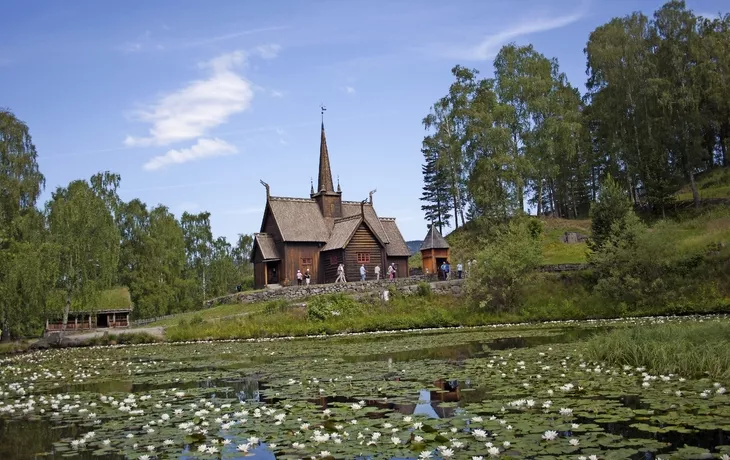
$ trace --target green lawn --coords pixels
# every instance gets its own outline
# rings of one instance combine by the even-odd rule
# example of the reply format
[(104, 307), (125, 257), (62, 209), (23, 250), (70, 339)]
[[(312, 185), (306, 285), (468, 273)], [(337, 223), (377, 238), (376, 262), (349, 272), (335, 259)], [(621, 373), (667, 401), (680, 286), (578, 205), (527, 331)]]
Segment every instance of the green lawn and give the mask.
[(254, 312), (260, 311), (264, 308), (264, 304), (259, 303), (251, 304), (234, 303), (221, 305), (207, 309), (182, 313), (170, 318), (158, 321), (144, 325), (144, 327), (154, 327), (156, 326), (167, 327), (179, 324), (182, 319), (188, 322), (193, 318), (197, 316), (201, 317), (205, 321), (217, 321), (229, 317), (248, 314)]
[(588, 236), (590, 235), (590, 220), (570, 220), (564, 219), (551, 218), (547, 219), (542, 219), (544, 226), (544, 231), (542, 239), (543, 255), (543, 264), (548, 265), (579, 263), (586, 263), (587, 243), (567, 244), (562, 242), (560, 238), (567, 232), (576, 232)]

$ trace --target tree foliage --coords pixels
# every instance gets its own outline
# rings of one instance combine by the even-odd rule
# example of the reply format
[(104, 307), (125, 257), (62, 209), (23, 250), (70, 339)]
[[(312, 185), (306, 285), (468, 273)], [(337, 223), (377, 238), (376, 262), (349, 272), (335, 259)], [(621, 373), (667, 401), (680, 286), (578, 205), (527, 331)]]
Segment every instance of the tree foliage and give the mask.
[(525, 219), (515, 219), (496, 232), (496, 237), (475, 255), (476, 264), (472, 265), (470, 274), (467, 280), (467, 287), (470, 297), (482, 307), (494, 309), (500, 311), (510, 311), (519, 306), (525, 278), (529, 276), (540, 263), (542, 255), (539, 239), (540, 231)]
[[(458, 66), (452, 68), (453, 81), (446, 95), (435, 103), (423, 123), (428, 132), (423, 141), (423, 150), (428, 153), (423, 170), (426, 188), (442, 173), (442, 188), (449, 192), (449, 206), (454, 212), (455, 223), (464, 223), (463, 213), (470, 218), (482, 216), (499, 222), (527, 210), (565, 218), (585, 217), (609, 174), (619, 185), (633, 204), (661, 214), (673, 203), (675, 193), (686, 183), (692, 191), (694, 204), (698, 206), (701, 198), (695, 179), (698, 174), (716, 167), (729, 165), (728, 150), (730, 131), (730, 14), (710, 19), (697, 16), (681, 1), (671, 0), (656, 11), (651, 18), (639, 13), (613, 19), (591, 32), (585, 50), (587, 65), (587, 92), (583, 97), (560, 70), (557, 60), (546, 57), (530, 46), (505, 45), (495, 57), (493, 77), (479, 78), (477, 71)], [(437, 206), (441, 199), (432, 193), (424, 195), (427, 220), (432, 219), (431, 207)]]
[(62, 316), (65, 325), (70, 311), (77, 309), (87, 311), (103, 308), (104, 293), (114, 286), (123, 285), (129, 288), (136, 318), (153, 317), (198, 308), (204, 298), (234, 292), (237, 286), (253, 286), (245, 280), (252, 277), (250, 258), (253, 241), (252, 235), (240, 235), (234, 247), (223, 238), (213, 239), (208, 212), (195, 215), (185, 214), (180, 221), (163, 205), (150, 209), (137, 198), (125, 203), (117, 194), (122, 180), (118, 174), (106, 171), (94, 175), (88, 180), (74, 180), (68, 186), (57, 188), (42, 212), (36, 204), (46, 182), (37, 165), (37, 154), (27, 126), (6, 109), (0, 112), (0, 334), (3, 340), (40, 333), (47, 319)]

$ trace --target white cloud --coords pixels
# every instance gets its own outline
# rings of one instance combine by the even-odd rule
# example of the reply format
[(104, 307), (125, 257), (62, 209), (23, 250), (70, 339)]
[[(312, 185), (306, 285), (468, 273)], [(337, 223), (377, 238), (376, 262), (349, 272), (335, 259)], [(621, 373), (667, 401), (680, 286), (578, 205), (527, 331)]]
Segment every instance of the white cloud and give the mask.
[(144, 164), (143, 168), (148, 171), (156, 170), (172, 164), (180, 164), (201, 159), (234, 154), (238, 152), (236, 147), (218, 138), (213, 139), (201, 138), (195, 144), (188, 148), (178, 149), (171, 149), (163, 155), (155, 157)]
[(472, 46), (452, 46), (442, 50), (445, 57), (467, 60), (485, 60), (493, 58), (499, 51), (500, 47), (516, 38), (535, 33), (544, 32), (564, 27), (581, 19), (585, 16), (585, 11), (583, 8), (579, 11), (572, 14), (554, 17), (523, 18), (519, 23), (496, 33), (488, 36), (476, 45)]
[(277, 44), (264, 44), (266, 45), (261, 45), (255, 48), (255, 52), (263, 59), (273, 59), (277, 57), (281, 49), (281, 46)]
[(243, 111), (249, 107), (254, 94), (252, 84), (234, 71), (236, 67), (244, 64), (246, 55), (242, 50), (218, 56), (200, 66), (211, 71), (211, 75), (206, 79), (193, 81), (183, 88), (160, 98), (157, 102), (135, 114), (137, 119), (151, 124), (148, 137), (127, 136), (123, 143), (128, 146), (165, 145), (202, 136), (212, 129), (226, 122), (230, 116)]
[(347, 94), (352, 94), (356, 93), (356, 91), (354, 87), (350, 86), (346, 86), (344, 89)]
[(275, 98), (282, 98), (284, 97), (284, 93), (281, 91), (275, 90), (271, 90), (270, 95)]

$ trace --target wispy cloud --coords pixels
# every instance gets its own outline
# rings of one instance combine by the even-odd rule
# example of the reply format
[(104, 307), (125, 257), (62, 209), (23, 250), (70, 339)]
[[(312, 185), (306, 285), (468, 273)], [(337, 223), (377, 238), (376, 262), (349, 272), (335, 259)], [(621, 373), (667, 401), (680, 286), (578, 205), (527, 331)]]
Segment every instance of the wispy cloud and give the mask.
[(209, 130), (226, 122), (230, 116), (243, 111), (249, 107), (254, 95), (252, 84), (236, 72), (236, 68), (244, 63), (246, 55), (242, 50), (218, 56), (200, 66), (209, 69), (211, 73), (207, 79), (193, 81), (180, 90), (164, 96), (157, 102), (145, 109), (138, 111), (134, 116), (141, 121), (150, 123), (149, 136), (145, 137), (128, 136), (123, 143), (128, 146), (164, 145), (176, 142), (195, 138), (205, 135)]
[(283, 98), (285, 94), (281, 91), (277, 90), (271, 90), (270, 93), (271, 97), (278, 98)]
[(144, 164), (143, 168), (148, 171), (156, 170), (174, 164), (180, 164), (192, 161), (200, 160), (206, 158), (222, 156), (234, 154), (238, 152), (236, 147), (218, 138), (214, 139), (201, 138), (197, 140), (196, 144), (188, 148), (178, 149), (172, 149), (163, 155), (155, 157)]
[(239, 31), (231, 33), (203, 39), (188, 42), (183, 44), (182, 47), (192, 47), (206, 45), (237, 38), (244, 36), (267, 32), (278, 31), (288, 29), (288, 26), (273, 26), (269, 27), (257, 28)]
[(456, 45), (437, 47), (437, 52), (445, 57), (466, 60), (485, 60), (493, 58), (499, 51), (501, 46), (517, 38), (528, 35), (558, 29), (569, 25), (583, 18), (587, 12), (584, 3), (579, 10), (571, 14), (549, 17), (525, 17), (519, 22), (505, 29), (486, 37), (477, 44), (472, 46)]
[(344, 90), (347, 94), (355, 94), (356, 92), (355, 88), (351, 86), (346, 86), (345, 85)]

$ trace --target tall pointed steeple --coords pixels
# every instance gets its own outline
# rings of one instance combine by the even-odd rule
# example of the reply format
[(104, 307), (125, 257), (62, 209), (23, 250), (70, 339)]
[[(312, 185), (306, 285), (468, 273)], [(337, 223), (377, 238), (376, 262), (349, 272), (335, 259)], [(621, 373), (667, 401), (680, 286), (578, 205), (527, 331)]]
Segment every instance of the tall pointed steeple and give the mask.
[(319, 171), (317, 192), (334, 192), (334, 189), (330, 164), (325, 133), (324, 124), (322, 121), (321, 130), (320, 152), (319, 165)]

